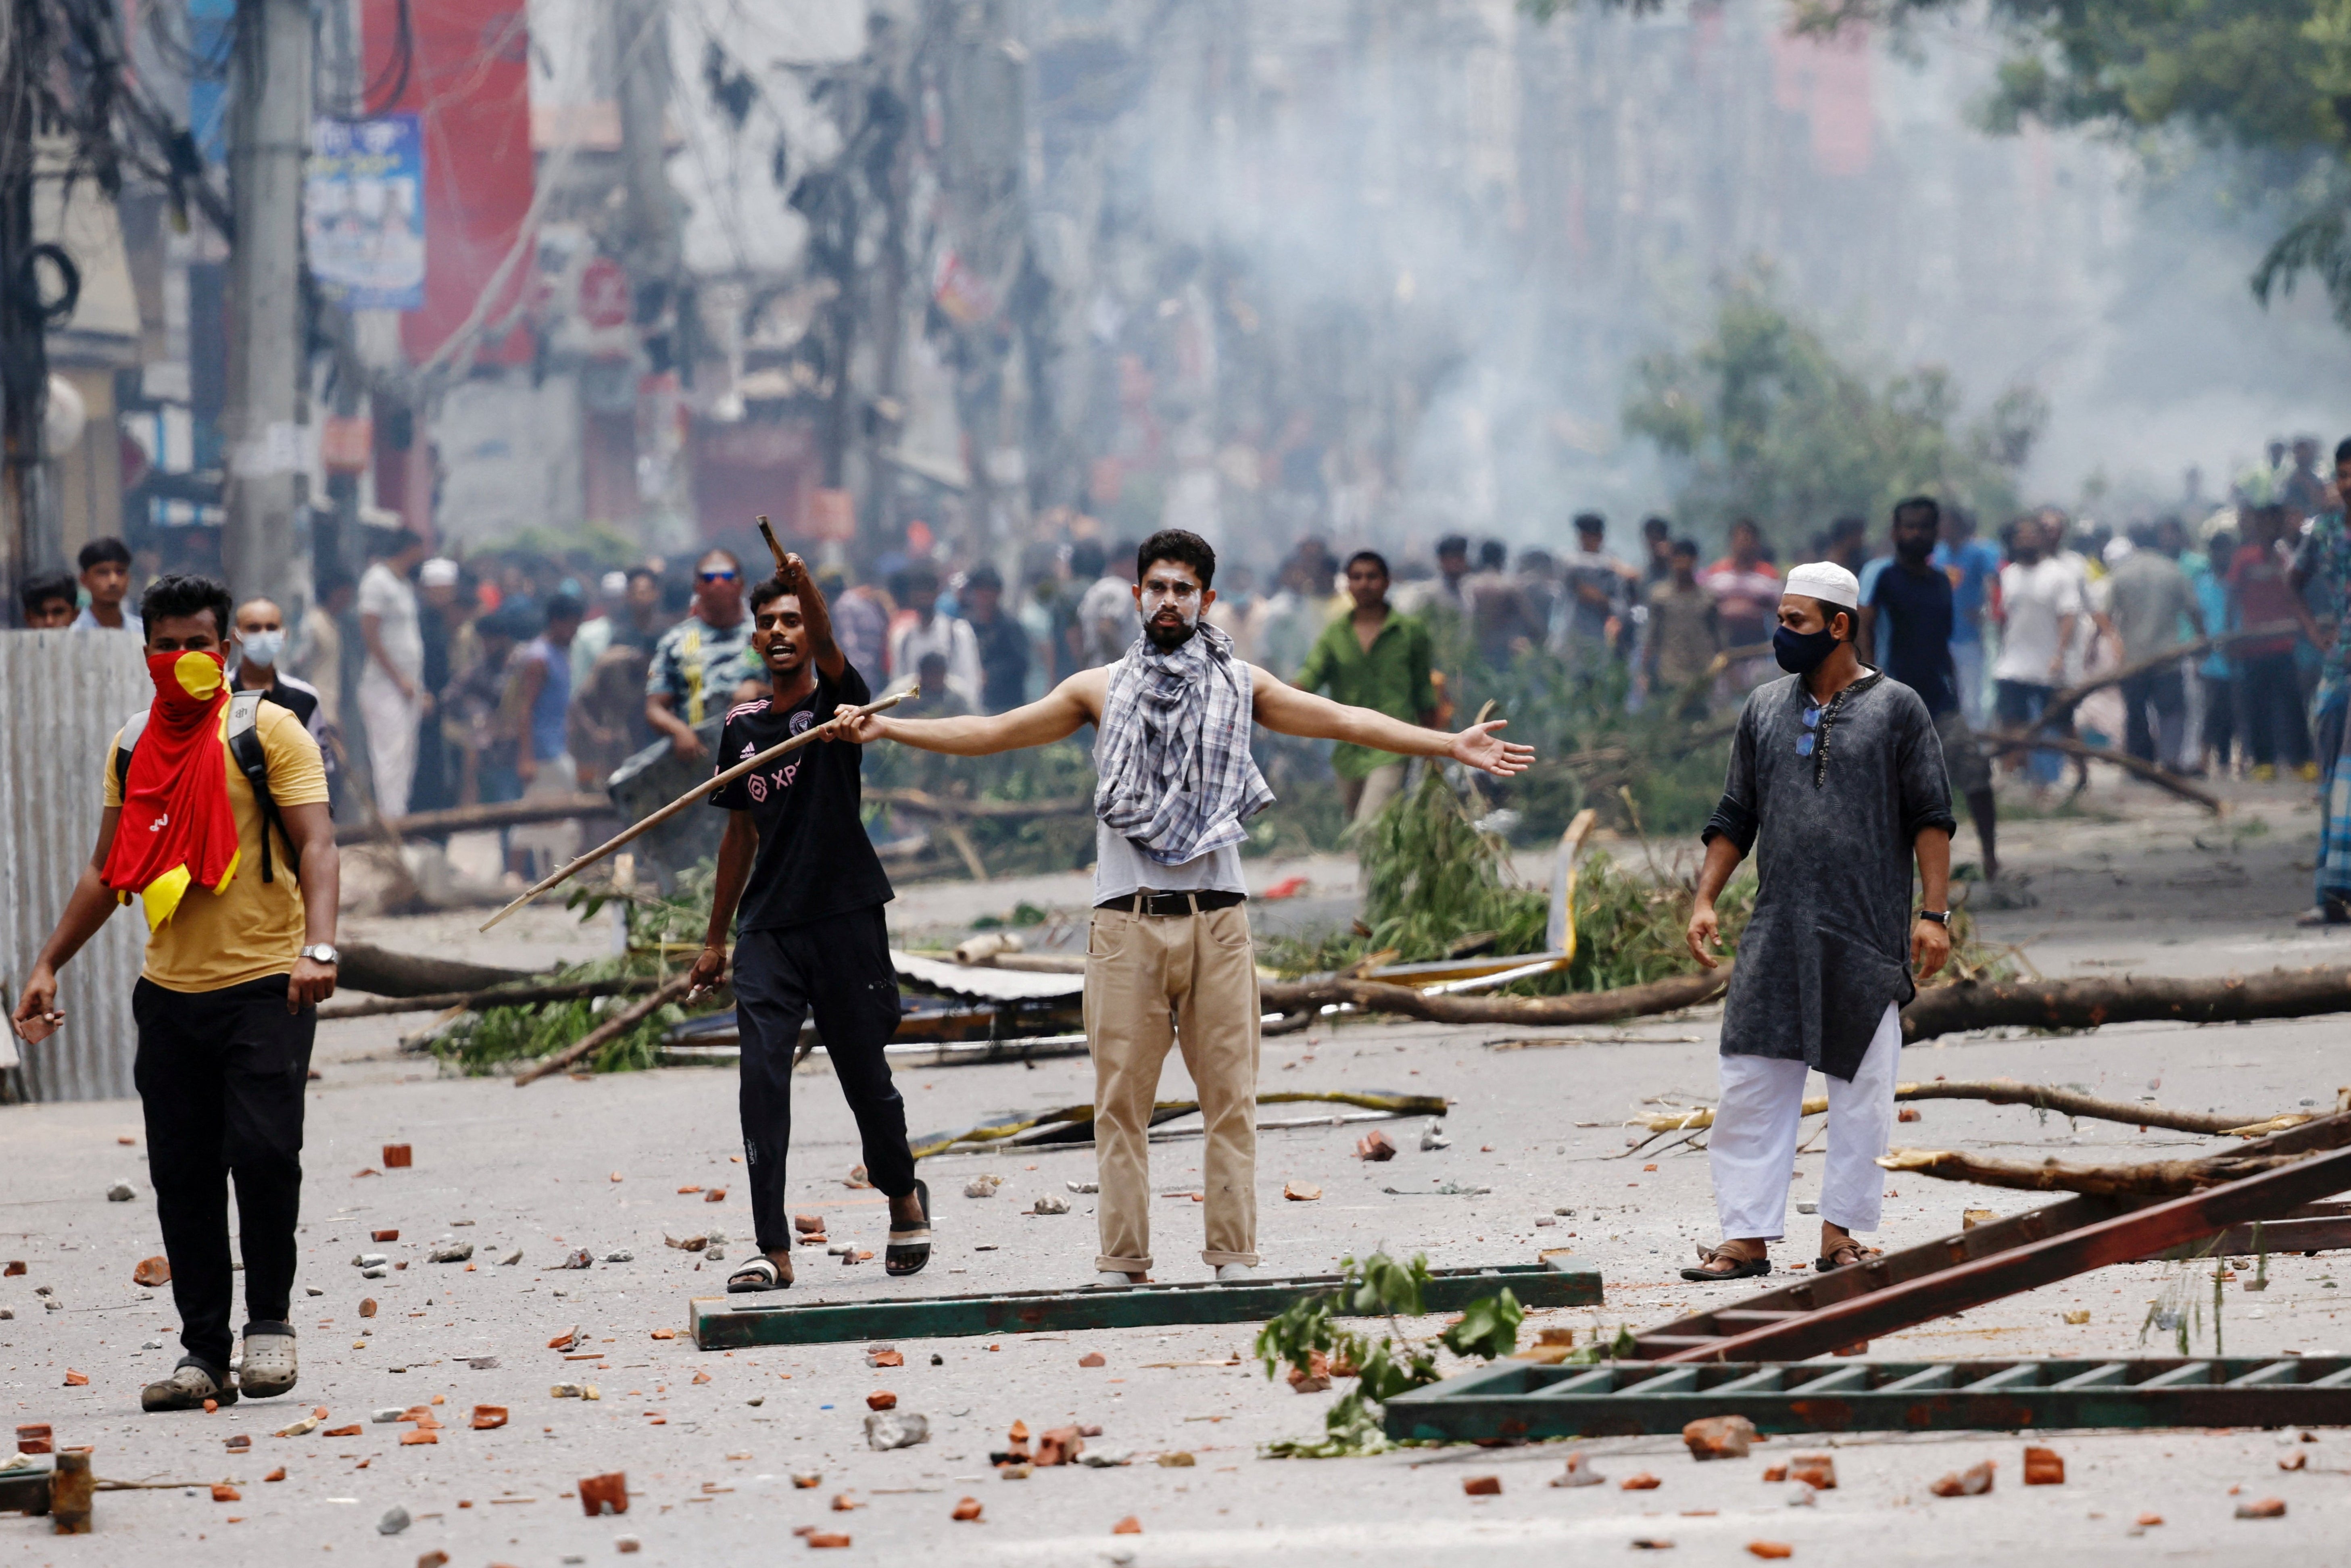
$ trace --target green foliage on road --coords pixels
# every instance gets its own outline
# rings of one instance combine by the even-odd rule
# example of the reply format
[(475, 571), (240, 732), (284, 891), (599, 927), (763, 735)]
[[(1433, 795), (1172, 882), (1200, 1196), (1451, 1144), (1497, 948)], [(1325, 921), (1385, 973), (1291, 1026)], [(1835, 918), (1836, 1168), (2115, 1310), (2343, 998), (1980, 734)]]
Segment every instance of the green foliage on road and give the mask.
[(1740, 517), (1752, 517), (1786, 558), (1798, 559), (1812, 533), (1841, 515), (1881, 520), (1899, 497), (1923, 492), (1998, 519), (2017, 509), (2017, 476), (2047, 415), (2046, 403), (2023, 387), (2001, 393), (1983, 419), (1963, 423), (1960, 391), (1946, 371), (1928, 365), (1885, 375), (1840, 353), (1820, 329), (1782, 301), (1769, 269), (1761, 267), (1722, 284), (1710, 332), (1692, 349), (1649, 353), (1635, 363), (1623, 414), (1625, 427), (1683, 465), (1676, 515), (1720, 526)]
[[(1351, 1377), (1353, 1385), (1326, 1413), (1326, 1433), (1321, 1439), (1284, 1439), (1265, 1446), (1268, 1458), (1333, 1458), (1376, 1454), (1388, 1447), (1375, 1407), (1398, 1395), (1439, 1380), (1437, 1346), (1459, 1356), (1489, 1360), (1513, 1353), (1524, 1312), (1509, 1289), (1475, 1301), (1433, 1342), (1414, 1340), (1403, 1331), (1400, 1320), (1422, 1316), (1429, 1274), (1425, 1255), (1403, 1262), (1380, 1250), (1363, 1260), (1344, 1258), (1340, 1288), (1304, 1297), (1267, 1323), (1254, 1344), (1269, 1380), (1290, 1371), (1311, 1376), (1318, 1355), (1335, 1375)], [(1339, 1317), (1385, 1319), (1385, 1331), (1371, 1335), (1341, 1325)]]

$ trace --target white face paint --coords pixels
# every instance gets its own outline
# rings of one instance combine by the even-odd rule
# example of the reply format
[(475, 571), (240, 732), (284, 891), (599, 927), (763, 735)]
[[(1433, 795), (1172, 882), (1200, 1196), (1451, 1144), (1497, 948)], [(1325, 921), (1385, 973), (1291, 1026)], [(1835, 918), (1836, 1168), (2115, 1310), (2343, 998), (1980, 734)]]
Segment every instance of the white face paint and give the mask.
[(1182, 623), (1187, 627), (1196, 627), (1202, 607), (1202, 594), (1197, 585), (1186, 580), (1155, 575), (1144, 581), (1141, 593), (1141, 612), (1146, 622), (1156, 620), (1164, 609), (1172, 606)]

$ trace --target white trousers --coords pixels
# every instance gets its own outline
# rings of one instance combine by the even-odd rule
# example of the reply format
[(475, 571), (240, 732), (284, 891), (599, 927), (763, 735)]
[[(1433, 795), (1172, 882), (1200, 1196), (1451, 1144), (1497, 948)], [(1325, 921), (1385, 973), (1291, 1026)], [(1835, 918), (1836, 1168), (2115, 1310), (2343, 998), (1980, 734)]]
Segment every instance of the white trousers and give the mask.
[(359, 683), (357, 697), (366, 732), (376, 809), (382, 819), (392, 820), (407, 815), (417, 755), (421, 707), (371, 666)]
[[(1719, 1057), (1720, 1095), (1708, 1142), (1722, 1238), (1780, 1239), (1783, 1235), (1808, 1068), (1804, 1062), (1741, 1055)], [(1852, 1082), (1826, 1075), (1828, 1111), (1826, 1170), (1819, 1207), (1820, 1218), (1853, 1232), (1875, 1232), (1881, 1219), (1884, 1172), (1874, 1161), (1886, 1151), (1896, 1115), (1895, 1099), (1901, 1040), (1898, 1009), (1890, 1003)]]

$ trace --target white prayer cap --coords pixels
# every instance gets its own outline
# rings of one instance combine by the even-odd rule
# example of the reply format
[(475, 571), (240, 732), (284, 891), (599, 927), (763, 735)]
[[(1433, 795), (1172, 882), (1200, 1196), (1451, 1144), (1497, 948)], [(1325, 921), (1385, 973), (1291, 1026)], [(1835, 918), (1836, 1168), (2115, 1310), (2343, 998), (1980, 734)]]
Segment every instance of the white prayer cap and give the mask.
[(419, 584), (427, 587), (446, 587), (457, 585), (460, 570), (458, 563), (453, 559), (436, 557), (424, 561), (419, 569)]
[(1797, 565), (1787, 573), (1783, 593), (1806, 595), (1826, 603), (1857, 610), (1859, 600), (1859, 583), (1854, 573), (1833, 562), (1820, 561)]
[(629, 583), (628, 574), (624, 571), (613, 570), (604, 573), (600, 581), (600, 592), (608, 599), (620, 599), (625, 597)]

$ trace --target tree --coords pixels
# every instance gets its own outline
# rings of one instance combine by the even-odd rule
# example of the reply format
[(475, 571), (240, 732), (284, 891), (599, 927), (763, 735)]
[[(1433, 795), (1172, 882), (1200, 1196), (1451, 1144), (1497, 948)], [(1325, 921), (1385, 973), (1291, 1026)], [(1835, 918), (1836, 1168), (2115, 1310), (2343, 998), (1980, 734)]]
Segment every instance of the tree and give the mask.
[[(2009, 46), (1991, 96), (1979, 108), (1985, 129), (2011, 131), (2028, 118), (2053, 127), (2085, 127), (2139, 138), (2151, 154), (2185, 138), (2239, 155), (2248, 188), (2290, 204), (2294, 214), (2252, 277), (2251, 288), (2264, 304), (2309, 272), (2326, 290), (2339, 323), (2351, 330), (2351, 0), (1991, 0), (1989, 18)], [(1821, 35), (1867, 24), (1909, 34), (1926, 21), (1960, 16), (1963, 0), (1796, 0), (1794, 30)], [(1520, 0), (1528, 15), (1547, 20), (1573, 0)], [(1638, 14), (1660, 8), (1664, 0), (1604, 0)]]
[(1623, 416), (1625, 426), (1686, 465), (1676, 512), (1689, 518), (1753, 517), (1771, 538), (1792, 545), (1839, 515), (1881, 517), (1903, 496), (1923, 492), (1997, 517), (2015, 510), (2017, 476), (2046, 416), (2045, 403), (2028, 387), (2004, 392), (1983, 419), (1960, 427), (1960, 390), (1941, 367), (1919, 366), (1882, 379), (1840, 357), (1817, 329), (1780, 303), (1768, 271), (1759, 270), (1724, 284), (1711, 336), (1694, 349), (1655, 352), (1636, 361)]

